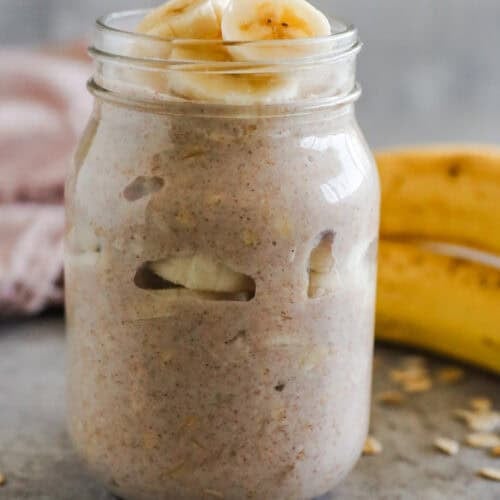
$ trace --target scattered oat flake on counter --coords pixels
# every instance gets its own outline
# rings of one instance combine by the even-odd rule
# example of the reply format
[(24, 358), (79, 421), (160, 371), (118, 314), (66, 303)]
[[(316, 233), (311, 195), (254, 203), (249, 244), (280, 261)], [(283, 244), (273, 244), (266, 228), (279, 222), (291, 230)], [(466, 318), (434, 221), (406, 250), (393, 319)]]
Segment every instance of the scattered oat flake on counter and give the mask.
[(483, 397), (476, 397), (478, 398), (473, 398), (469, 401), (470, 407), (474, 410), (478, 412), (488, 412), (492, 410), (492, 403), (490, 399)]
[(439, 437), (434, 440), (434, 447), (441, 452), (448, 455), (453, 456), (457, 454), (460, 448), (459, 444), (457, 441), (447, 438)]
[(390, 391), (384, 391), (380, 393), (376, 396), (376, 400), (381, 403), (385, 405), (392, 406), (397, 406), (403, 403), (405, 399), (405, 395), (399, 391), (395, 390)]
[(491, 433), (474, 433), (467, 435), (465, 441), (467, 445), (476, 448), (492, 448), (500, 446), (500, 437), (495, 434)]
[(437, 376), (438, 380), (444, 383), (451, 384), (456, 383), (462, 381), (465, 377), (465, 373), (463, 369), (456, 367), (447, 367), (438, 371)]
[(391, 370), (390, 375), (391, 380), (398, 383), (404, 383), (412, 381), (419, 380), (423, 378), (428, 378), (428, 372), (426, 369), (416, 366), (418, 367), (411, 367), (403, 369), (397, 369)]
[(203, 491), (205, 494), (213, 498), (217, 498), (222, 499), (224, 498), (223, 494), (217, 491), (218, 490), (207, 489)]
[(488, 479), (494, 481), (499, 481), (500, 483), (500, 469), (490, 468), (483, 468), (478, 471), (478, 475), (486, 479)]
[(479, 413), (467, 410), (459, 409), (454, 411), (454, 416), (459, 419), (465, 422), (471, 431), (472, 430), (478, 432), (492, 432), (500, 428), (500, 413), (492, 411), (488, 411)]
[(432, 387), (432, 380), (427, 377), (422, 377), (424, 378), (413, 380), (409, 380), (404, 383), (403, 386), (404, 391), (408, 393), (417, 393), (429, 391)]
[(372, 436), (370, 436), (366, 439), (365, 444), (363, 450), (363, 455), (367, 456), (371, 456), (378, 455), (383, 451), (383, 447), (381, 443), (375, 438)]

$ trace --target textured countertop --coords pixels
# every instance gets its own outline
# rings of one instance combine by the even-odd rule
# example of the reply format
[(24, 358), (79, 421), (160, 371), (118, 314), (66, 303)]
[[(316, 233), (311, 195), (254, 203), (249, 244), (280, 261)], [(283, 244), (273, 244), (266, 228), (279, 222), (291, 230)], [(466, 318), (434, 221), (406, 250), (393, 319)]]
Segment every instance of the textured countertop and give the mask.
[[(65, 431), (64, 414), (64, 328), (61, 317), (51, 316), (40, 319), (0, 323), (0, 471), (8, 480), (0, 490), (1, 500), (111, 500), (111, 496), (85, 474), (73, 453)], [(463, 381), (453, 384), (438, 383), (435, 376), (447, 362), (429, 358), (427, 363), (435, 381), (431, 391), (409, 396), (401, 406), (391, 407), (374, 402), (371, 433), (383, 443), (384, 450), (380, 455), (362, 458), (355, 470), (335, 493), (322, 499), (385, 499), (424, 500), (445, 499), (474, 499), (489, 500), (500, 499), (500, 484), (476, 477), (477, 469), (488, 466), (500, 467), (500, 458), (491, 458), (485, 451), (462, 447), (457, 456), (444, 456), (433, 449), (432, 442), (436, 436), (444, 436), (463, 441), (467, 431), (463, 424), (452, 418), (452, 409), (467, 407), (468, 399), (479, 396), (489, 397), (500, 409), (500, 379), (466, 367)], [(374, 386), (374, 394), (397, 388), (388, 375), (390, 370), (404, 365), (410, 353), (380, 346), (377, 350)]]

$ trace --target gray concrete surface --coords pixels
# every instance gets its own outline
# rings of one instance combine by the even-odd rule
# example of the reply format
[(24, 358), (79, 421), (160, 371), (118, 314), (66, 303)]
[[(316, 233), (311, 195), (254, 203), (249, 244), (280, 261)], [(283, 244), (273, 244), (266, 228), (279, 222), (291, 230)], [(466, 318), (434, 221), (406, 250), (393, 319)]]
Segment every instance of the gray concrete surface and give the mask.
[[(357, 25), (366, 46), (360, 60), (359, 74), (365, 93), (359, 105), (359, 119), (371, 145), (377, 147), (428, 142), (485, 142), (500, 143), (500, 66), (498, 52), (500, 45), (500, 2), (496, 0), (418, 0), (316, 0), (317, 4), (331, 14), (345, 18)], [(160, 0), (8, 0), (0, 0), (0, 44), (29, 43), (64, 39), (88, 33), (95, 17), (104, 12), (134, 7), (160, 4)]]
[[(73, 453), (65, 431), (64, 414), (64, 330), (62, 319), (58, 317), (47, 317), (42, 319), (0, 323), (0, 470), (7, 478), (7, 484), (0, 491), (1, 500), (112, 500), (110, 496), (86, 474)], [(469, 398), (480, 395), (491, 397), (500, 408), (500, 379), (468, 368), (465, 380), (456, 386), (436, 386), (432, 391), (414, 396), (400, 408), (389, 408), (373, 404), (372, 431), (384, 444), (384, 452), (379, 456), (362, 458), (354, 472), (335, 493), (320, 500), (355, 500), (359, 499), (390, 500), (495, 500), (500, 498), (500, 483), (494, 483), (478, 478), (474, 473), (479, 467), (500, 465), (500, 459), (489, 458), (486, 452), (463, 448), (455, 458), (442, 455), (432, 450), (432, 441), (438, 434), (461, 440), (467, 432), (462, 424), (452, 420), (451, 409), (465, 407)], [(394, 348), (380, 347), (377, 352), (378, 361), (375, 373), (374, 394), (393, 387), (387, 376), (389, 368), (401, 364), (405, 353)], [(444, 365), (442, 361), (429, 358), (429, 365), (433, 371)]]

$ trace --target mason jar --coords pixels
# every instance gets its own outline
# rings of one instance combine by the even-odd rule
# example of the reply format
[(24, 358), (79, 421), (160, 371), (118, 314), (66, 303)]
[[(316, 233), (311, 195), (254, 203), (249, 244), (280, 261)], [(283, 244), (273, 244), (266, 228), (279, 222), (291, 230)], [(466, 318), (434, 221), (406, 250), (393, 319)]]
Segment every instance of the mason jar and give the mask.
[[(132, 33), (144, 12), (134, 11), (109, 16), (99, 21), (92, 53), (97, 67), (89, 86), (96, 103), (67, 182), (66, 287), (69, 357), (69, 429), (77, 450), (92, 473), (121, 498), (142, 500), (215, 498), (273, 500), (310, 499), (330, 491), (352, 469), (362, 450), (369, 422), (379, 205), (379, 184), (375, 164), (356, 121), (353, 105), (361, 93), (355, 82), (355, 60), (361, 46), (354, 28), (333, 20), (334, 35), (322, 39), (224, 44), (219, 41), (163, 40)], [(259, 50), (259, 64), (239, 63), (211, 55), (230, 50)], [(293, 57), (281, 57), (287, 49)]]

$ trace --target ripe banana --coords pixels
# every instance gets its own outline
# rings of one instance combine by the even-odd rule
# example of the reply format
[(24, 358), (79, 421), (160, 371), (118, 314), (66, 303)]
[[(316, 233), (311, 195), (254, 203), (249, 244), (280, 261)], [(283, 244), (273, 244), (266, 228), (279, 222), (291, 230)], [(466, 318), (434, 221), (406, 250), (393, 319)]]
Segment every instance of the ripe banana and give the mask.
[(377, 314), (377, 338), (433, 351), (480, 366), (500, 374), (500, 270), (474, 262), (438, 254), (415, 244), (381, 240), (379, 252), (379, 272)]
[(441, 241), (454, 242), (500, 254), (500, 149), (431, 149), (383, 152), (376, 155), (382, 185), (382, 210), (381, 233), (382, 237), (415, 237)]

